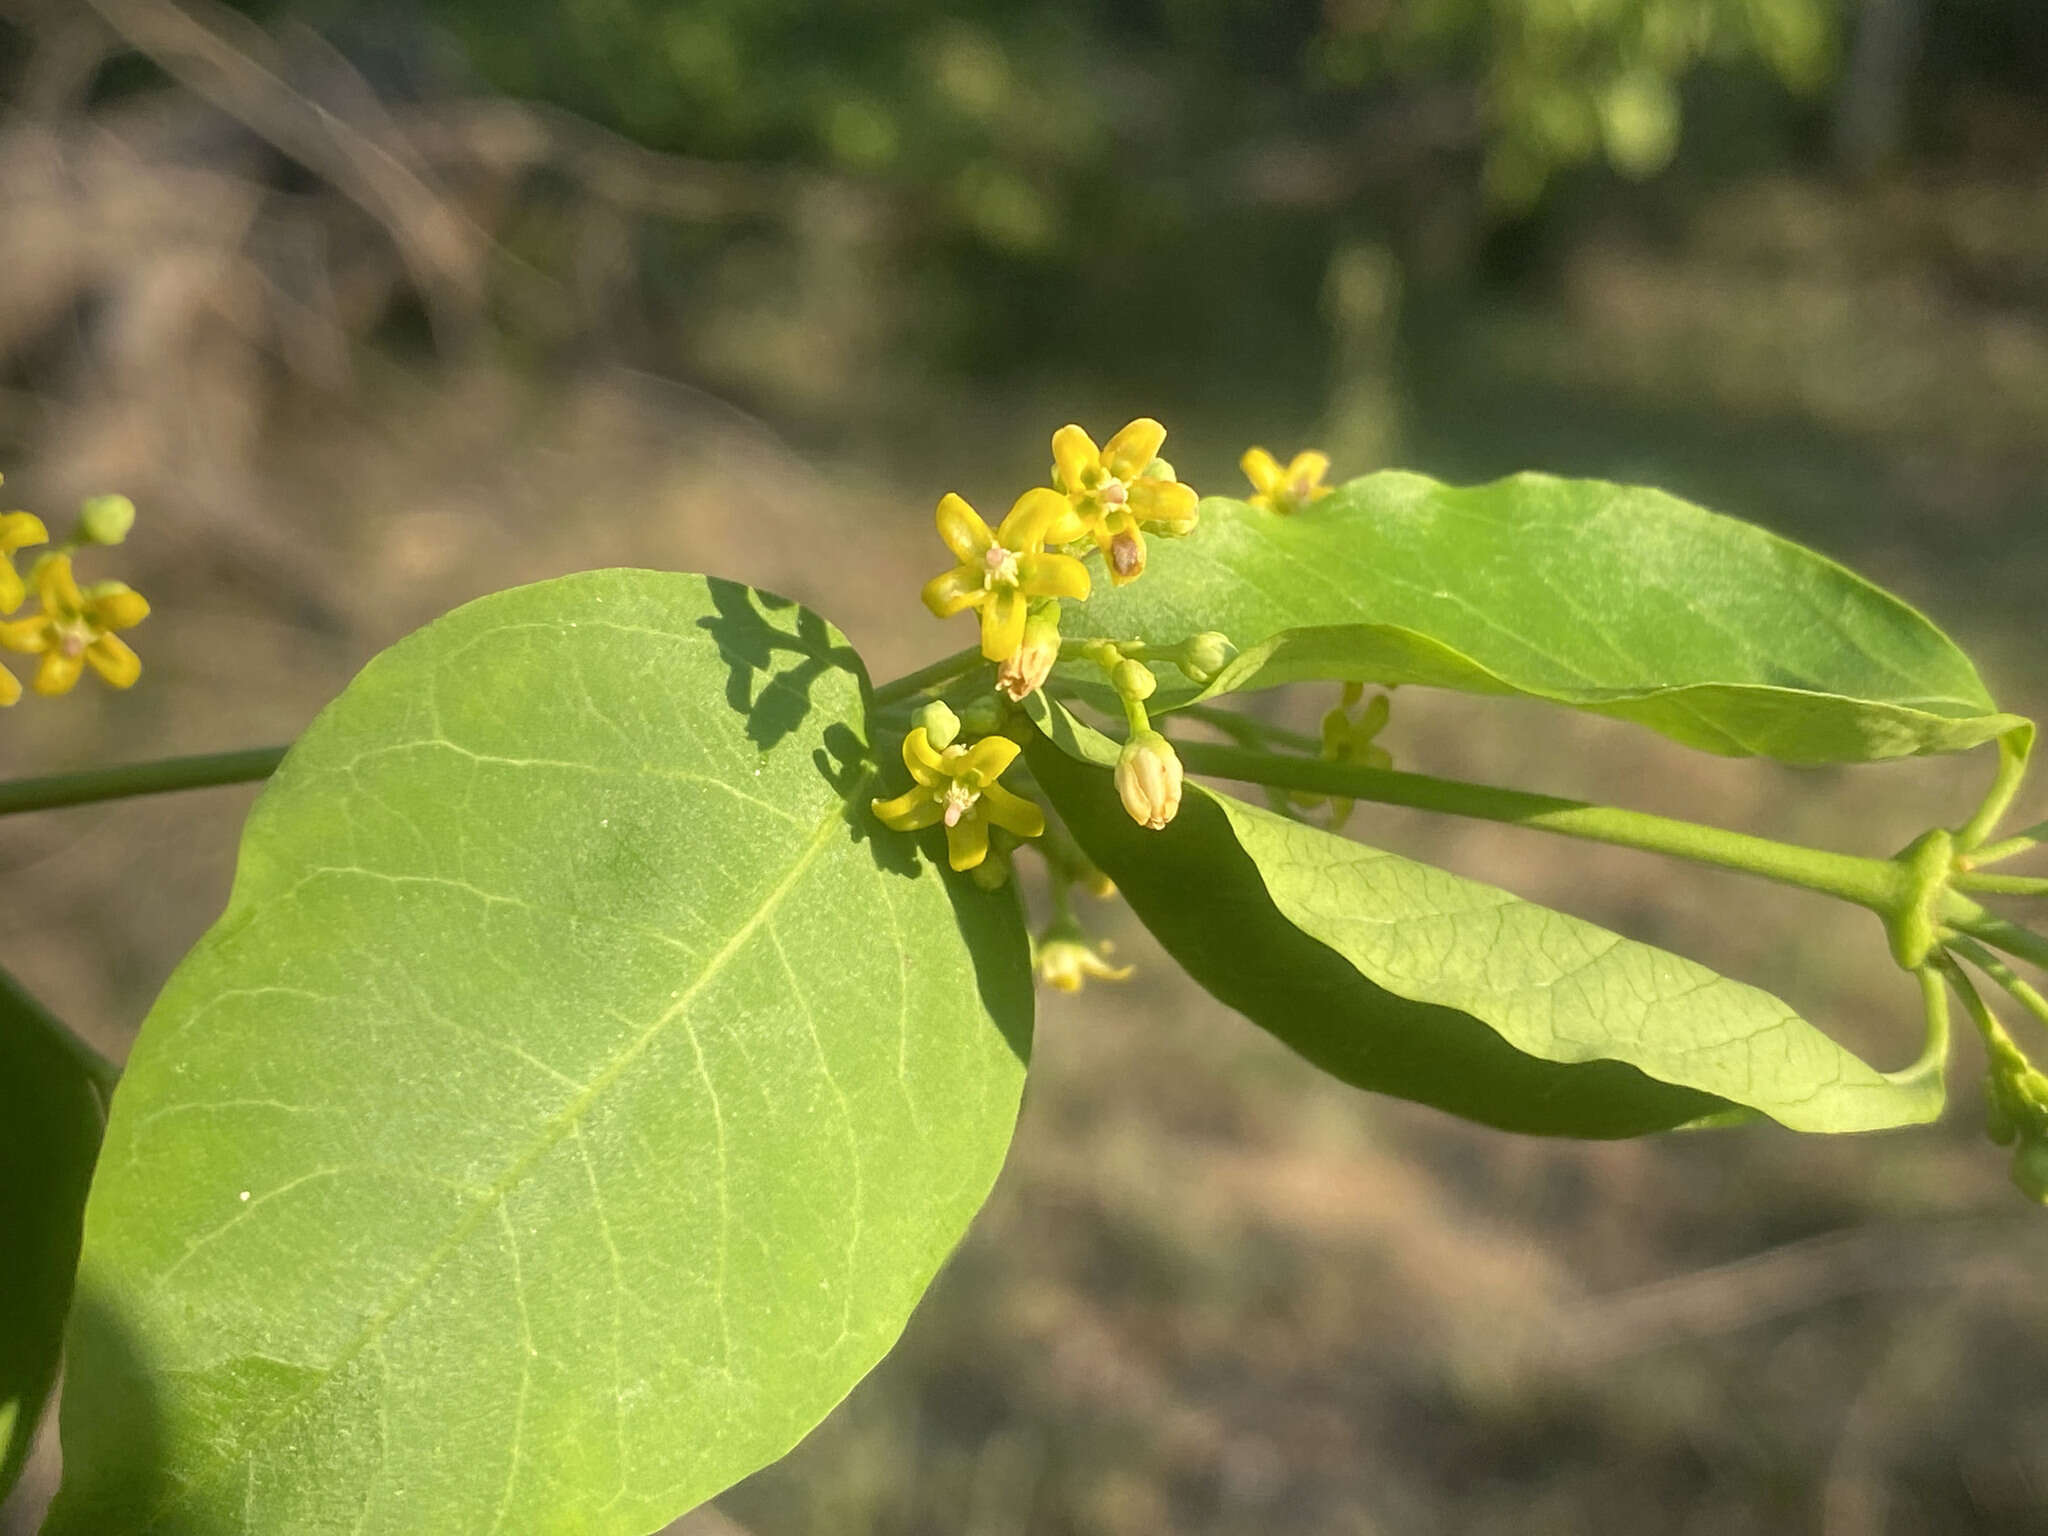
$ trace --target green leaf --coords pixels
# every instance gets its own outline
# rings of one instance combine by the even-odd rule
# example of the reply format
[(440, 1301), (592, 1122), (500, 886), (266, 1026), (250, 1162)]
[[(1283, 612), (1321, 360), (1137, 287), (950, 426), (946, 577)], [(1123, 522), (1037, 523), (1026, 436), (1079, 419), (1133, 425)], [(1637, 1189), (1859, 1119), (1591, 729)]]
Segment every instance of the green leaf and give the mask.
[(1943, 1105), (1938, 1073), (1884, 1075), (1844, 1050), (1774, 997), (1687, 960), (1477, 882), (1307, 826), (1190, 783), (1175, 821), (1157, 833), (1138, 828), (1121, 809), (1112, 784), (1113, 743), (1042, 703), (1034, 712), (1057, 741), (1041, 736), (1027, 749), (1034, 775), (1074, 835), (1168, 951), (1211, 993), (1341, 1080), (1513, 1131), (1585, 1137), (1627, 1136), (1752, 1111), (1804, 1132), (1867, 1130), (1933, 1120)]
[(0, 1500), (13, 1486), (29, 1453), (56, 1375), (79, 1250), (81, 1218), (100, 1138), (103, 1111), (98, 1089), (77, 1059), (45, 1027), (41, 1008), (8, 976), (0, 972), (0, 1299), (0, 1467)]
[(1353, 481), (1293, 516), (1278, 516), (1232, 500), (1208, 498), (1193, 537), (1154, 541), (1145, 577), (1121, 590), (1103, 583), (1067, 632), (1171, 644), (1196, 631), (1221, 629), (1244, 649), (1201, 697), (1316, 678), (1420, 685), (1534, 698), (1640, 723), (1696, 749), (1806, 764), (1857, 762), (1971, 748), (2024, 723), (1997, 710), (1968, 658), (1919, 612), (1825, 558), (1747, 523), (1714, 514), (1656, 490), (1527, 474), (1472, 488), (1453, 488), (1415, 474), (1385, 472)]
[(462, 608), (378, 657), (296, 745), (250, 816), (228, 910), (173, 976), (143, 1029), (118, 1094), (87, 1218), (81, 1284), (95, 1304), (73, 1330), (57, 1532), (640, 1533), (656, 1528), (792, 1447), (885, 1352), (992, 1184), (1014, 1125), (1031, 1020), (1027, 947), (1014, 895), (986, 895), (874, 823), (860, 662), (819, 618), (783, 601), (691, 575), (602, 570), (500, 594)]

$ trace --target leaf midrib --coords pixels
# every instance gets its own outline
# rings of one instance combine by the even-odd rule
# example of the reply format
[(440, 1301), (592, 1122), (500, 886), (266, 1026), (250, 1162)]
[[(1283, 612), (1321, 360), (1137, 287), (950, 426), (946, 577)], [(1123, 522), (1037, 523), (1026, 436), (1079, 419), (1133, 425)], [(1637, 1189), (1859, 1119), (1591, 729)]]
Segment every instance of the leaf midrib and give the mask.
[(671, 1025), (684, 1016), (695, 999), (740, 951), (789, 895), (822, 854), (876, 772), (872, 764), (865, 764), (815, 830), (782, 878), (706, 964), (702, 972), (648, 1028), (628, 1043), (578, 1097), (554, 1115), (451, 1229), (449, 1234), (393, 1296), (324, 1367), (315, 1368), (311, 1380), (254, 1430), (224, 1449), (218, 1440), (209, 1446), (215, 1466), (160, 1501), (143, 1526), (145, 1536), (175, 1509), (240, 1461), (378, 1340), (446, 1263), (550, 1150), (575, 1131), (595, 1103)]

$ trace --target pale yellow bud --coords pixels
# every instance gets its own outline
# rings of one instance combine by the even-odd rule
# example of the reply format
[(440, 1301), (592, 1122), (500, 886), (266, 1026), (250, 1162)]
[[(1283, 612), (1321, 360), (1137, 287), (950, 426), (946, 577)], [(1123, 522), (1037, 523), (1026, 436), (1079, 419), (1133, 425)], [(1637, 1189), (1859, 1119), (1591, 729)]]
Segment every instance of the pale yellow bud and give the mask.
[(1122, 805), (1135, 822), (1151, 830), (1161, 829), (1173, 820), (1181, 804), (1184, 768), (1170, 743), (1159, 732), (1147, 730), (1134, 735), (1121, 751), (1113, 777)]

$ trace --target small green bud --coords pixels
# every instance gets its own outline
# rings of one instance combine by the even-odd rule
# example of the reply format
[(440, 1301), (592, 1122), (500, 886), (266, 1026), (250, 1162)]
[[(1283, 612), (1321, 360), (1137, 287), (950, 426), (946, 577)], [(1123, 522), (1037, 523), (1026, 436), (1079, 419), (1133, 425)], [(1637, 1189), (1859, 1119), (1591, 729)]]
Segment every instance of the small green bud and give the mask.
[(2016, 1187), (2030, 1200), (2038, 1204), (2048, 1205), (2048, 1142), (2032, 1135), (2022, 1140), (2013, 1160), (2011, 1178)]
[(2010, 1146), (2018, 1136), (2018, 1125), (2010, 1107), (1995, 1082), (1988, 1093), (1986, 1108), (1986, 1132), (1989, 1139), (1997, 1146)]
[(956, 713), (942, 701), (934, 700), (921, 707), (913, 716), (913, 725), (924, 728), (930, 744), (934, 750), (943, 751), (958, 739), (962, 724)]
[(1178, 665), (1189, 679), (1199, 685), (1207, 685), (1236, 654), (1236, 649), (1227, 636), (1210, 630), (1191, 637), (1185, 644)]
[(1000, 733), (1005, 725), (1007, 711), (995, 697), (985, 695), (968, 705), (959, 722), (959, 728), (972, 738), (978, 739)]
[(136, 515), (134, 504), (128, 497), (116, 494), (88, 497), (82, 504), (79, 528), (82, 539), (93, 544), (109, 546), (122, 544), (132, 528)]
[(1111, 675), (1112, 685), (1121, 698), (1142, 702), (1152, 696), (1157, 686), (1157, 678), (1150, 668), (1141, 662), (1127, 659), (1117, 664)]

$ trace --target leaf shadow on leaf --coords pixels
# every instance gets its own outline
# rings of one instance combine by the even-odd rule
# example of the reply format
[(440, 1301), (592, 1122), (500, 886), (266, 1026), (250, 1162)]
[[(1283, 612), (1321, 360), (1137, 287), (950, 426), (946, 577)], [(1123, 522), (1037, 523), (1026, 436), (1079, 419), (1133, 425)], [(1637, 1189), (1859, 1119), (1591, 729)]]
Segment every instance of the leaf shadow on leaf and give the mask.
[[(707, 578), (706, 585), (717, 614), (697, 621), (713, 638), (729, 670), (726, 693), (728, 705), (747, 717), (747, 738), (766, 752), (799, 727), (810, 711), (810, 688), (818, 678), (834, 668), (863, 673), (858, 653), (836, 638), (822, 617), (786, 598), (723, 580)], [(785, 653), (799, 659), (777, 671), (776, 658)], [(775, 622), (771, 615), (793, 615), (793, 628)]]
[[(897, 789), (877, 790), (877, 764), (865, 743), (846, 725), (838, 722), (826, 729), (821, 738), (822, 745), (811, 755), (814, 765), (847, 805), (848, 837), (855, 843), (864, 845), (877, 868), (888, 874), (913, 879), (919, 875), (920, 866), (913, 839), (888, 832), (873, 815), (866, 801), (877, 793), (894, 793)], [(907, 775), (899, 775), (907, 785)]]
[[(65, 1477), (44, 1529), (46, 1536), (112, 1536), (116, 1532), (148, 1530), (152, 1536), (225, 1536), (227, 1526), (213, 1519), (175, 1510), (156, 1514), (170, 1486), (165, 1468), (161, 1416), (149, 1369), (118, 1306), (85, 1282), (74, 1299), (67, 1335), (70, 1380), (109, 1383), (92, 1406), (95, 1445), (103, 1452), (86, 1460), (71, 1433), (65, 1435)], [(74, 1500), (84, 1498), (93, 1512), (82, 1520), (69, 1512)]]
[(1065, 822), (1094, 862), (1108, 874), (1142, 922), (1200, 986), (1315, 1065), (1354, 1086), (1431, 1105), (1470, 1120), (1508, 1131), (1593, 1138), (1630, 1137), (1702, 1120), (1727, 1108), (1725, 1101), (1689, 1088), (1657, 1082), (1621, 1060), (1551, 1061), (1523, 1054), (1478, 1019), (1457, 1009), (1408, 999), (1377, 986), (1339, 953), (1292, 925), (1276, 905), (1254, 860), (1244, 851), (1217, 802), (1191, 787), (1173, 824), (1159, 833), (1139, 829), (1120, 809), (1108, 770), (1080, 762), (1043, 737), (1026, 748), (1033, 770)]

